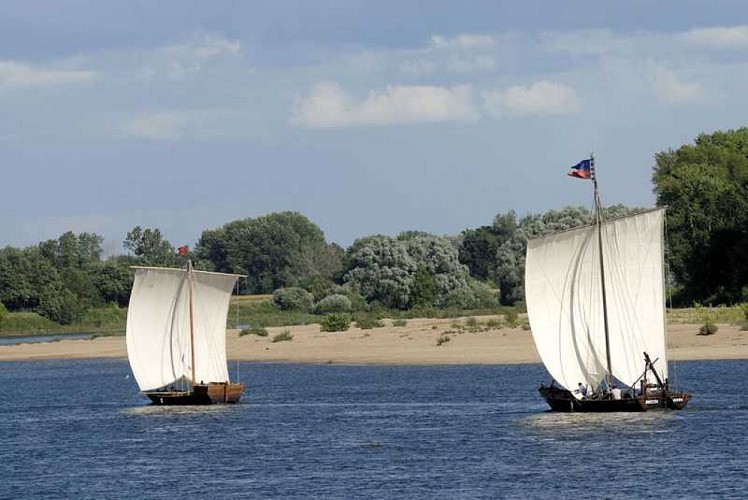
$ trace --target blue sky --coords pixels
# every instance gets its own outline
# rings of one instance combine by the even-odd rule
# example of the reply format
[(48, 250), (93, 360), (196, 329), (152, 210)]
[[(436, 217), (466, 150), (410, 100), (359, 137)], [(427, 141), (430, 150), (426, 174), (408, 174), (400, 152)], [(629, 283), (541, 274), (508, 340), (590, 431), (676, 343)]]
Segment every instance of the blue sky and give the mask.
[(653, 205), (651, 174), (655, 153), (691, 142), (698, 134), (745, 126), (748, 111), (748, 20), (744, 2), (646, 1), (495, 2), (395, 1), (57, 1), (11, 1), (0, 3), (0, 245), (27, 246), (70, 230), (104, 235), (106, 254), (119, 253), (127, 231), (136, 225), (159, 228), (174, 245), (193, 244), (204, 229), (218, 227), (232, 220), (286, 210), (299, 210), (322, 228), (328, 240), (347, 246), (360, 236), (414, 229), (447, 235), (490, 223), (495, 215), (512, 209), (521, 215), (592, 202), (589, 183), (565, 177), (569, 167), (594, 150), (604, 202), (640, 206)]

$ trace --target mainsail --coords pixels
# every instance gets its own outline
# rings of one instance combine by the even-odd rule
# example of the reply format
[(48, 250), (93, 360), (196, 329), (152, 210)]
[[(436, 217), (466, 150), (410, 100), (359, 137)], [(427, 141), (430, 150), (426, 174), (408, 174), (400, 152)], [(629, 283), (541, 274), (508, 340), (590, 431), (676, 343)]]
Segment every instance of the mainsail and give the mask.
[[(525, 282), (527, 308), (534, 340), (542, 360), (552, 377), (565, 388), (573, 391), (579, 382), (595, 388), (607, 375), (606, 353), (597, 226), (591, 225), (534, 239), (528, 241)], [(657, 209), (601, 223), (601, 229), (612, 376), (627, 386), (632, 386), (642, 373), (643, 352), (647, 352), (664, 378), (668, 377), (665, 334), (663, 239), (664, 209)]]
[(193, 374), (190, 326), (190, 288), (192, 296), (194, 343), (194, 379), (197, 383), (225, 382), (229, 380), (226, 356), (225, 335), (229, 302), (237, 275), (192, 271), (192, 283), (190, 287), (190, 272), (185, 269), (175, 269), (135, 267), (135, 277), (128, 310), (126, 339), (128, 356), (133, 373), (142, 392), (182, 384), (190, 384), (193, 379)]

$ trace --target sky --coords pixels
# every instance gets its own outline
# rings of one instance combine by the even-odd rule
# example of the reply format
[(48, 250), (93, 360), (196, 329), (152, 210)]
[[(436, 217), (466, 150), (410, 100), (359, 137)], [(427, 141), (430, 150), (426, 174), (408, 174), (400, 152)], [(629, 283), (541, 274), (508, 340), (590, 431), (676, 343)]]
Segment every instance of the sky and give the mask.
[(107, 255), (123, 253), (122, 241), (133, 226), (158, 228), (173, 245), (195, 244), (203, 230), (217, 228), (234, 220), (287, 210), (300, 211), (323, 230), (328, 241), (347, 246), (359, 237), (413, 230), (449, 235), (491, 223), (496, 214), (514, 210), (519, 216), (593, 202), (591, 183), (566, 177), (569, 167), (594, 152), (603, 203), (647, 207), (655, 203), (651, 178), (655, 154), (690, 143), (700, 134), (745, 127), (748, 112), (748, 12), (743, 1), (428, 1), (394, 0), (286, 1), (46, 1), (8, 0), (0, 3), (0, 246), (26, 247), (69, 231), (103, 235)]

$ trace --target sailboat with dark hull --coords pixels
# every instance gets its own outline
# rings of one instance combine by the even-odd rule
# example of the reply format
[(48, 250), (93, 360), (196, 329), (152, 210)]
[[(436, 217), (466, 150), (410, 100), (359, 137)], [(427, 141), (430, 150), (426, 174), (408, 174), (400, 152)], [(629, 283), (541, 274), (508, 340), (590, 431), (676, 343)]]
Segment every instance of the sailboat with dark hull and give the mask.
[(554, 379), (550, 385), (540, 385), (539, 392), (554, 412), (637, 412), (668, 409), (684, 409), (692, 395), (670, 387), (667, 361), (664, 272), (664, 207), (605, 221), (594, 168), (594, 156), (574, 166), (571, 176), (592, 180), (594, 185), (594, 223), (589, 225), (528, 240), (526, 259), (525, 288), (528, 315), (534, 340), (542, 361)]
[(206, 405), (239, 402), (244, 392), (244, 383), (230, 381), (226, 357), (226, 321), (231, 293), (239, 275), (196, 271), (189, 260), (185, 269), (146, 267), (134, 267), (135, 275), (128, 311), (126, 336), (128, 357), (135, 378), (141, 390), (155, 405)]

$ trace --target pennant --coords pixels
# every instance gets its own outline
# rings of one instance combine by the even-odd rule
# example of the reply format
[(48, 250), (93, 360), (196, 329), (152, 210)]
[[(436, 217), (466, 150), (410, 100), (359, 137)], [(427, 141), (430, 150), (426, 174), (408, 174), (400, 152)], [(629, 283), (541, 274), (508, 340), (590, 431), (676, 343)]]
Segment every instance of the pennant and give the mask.
[(182, 246), (178, 248), (178, 252), (180, 256), (183, 256), (187, 254), (189, 250), (188, 246)]
[(572, 169), (567, 175), (569, 176), (582, 179), (594, 179), (594, 166), (592, 158), (581, 161), (575, 165), (570, 168)]

